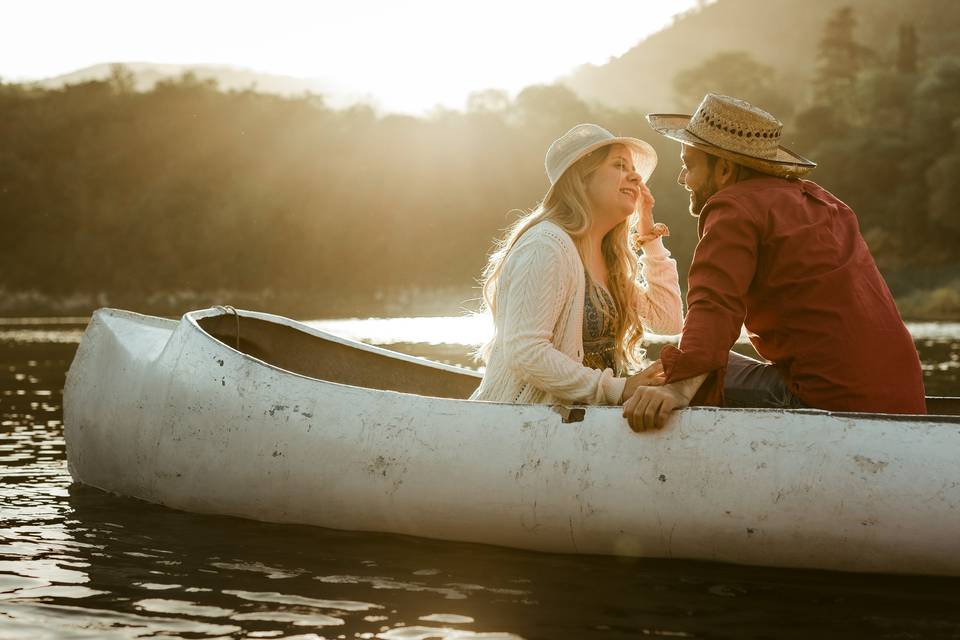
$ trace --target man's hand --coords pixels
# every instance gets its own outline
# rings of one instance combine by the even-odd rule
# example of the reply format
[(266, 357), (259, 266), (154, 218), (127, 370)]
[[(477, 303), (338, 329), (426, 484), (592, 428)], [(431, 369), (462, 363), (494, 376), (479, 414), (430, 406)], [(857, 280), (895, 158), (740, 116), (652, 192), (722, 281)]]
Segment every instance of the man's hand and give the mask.
[(661, 429), (672, 411), (687, 407), (695, 394), (708, 375), (704, 374), (699, 376), (660, 386), (638, 386), (624, 405), (623, 416), (627, 419), (630, 426), (635, 432)]
[(650, 386), (663, 385), (665, 382), (665, 375), (662, 364), (658, 359), (649, 366), (638, 373), (627, 378), (620, 400), (621, 405), (626, 400), (632, 397), (636, 389), (642, 386)]
[(688, 406), (689, 400), (670, 385), (665, 386), (639, 387), (632, 396), (625, 404), (623, 414), (632, 429), (636, 432), (651, 430), (662, 428), (670, 414), (673, 410)]

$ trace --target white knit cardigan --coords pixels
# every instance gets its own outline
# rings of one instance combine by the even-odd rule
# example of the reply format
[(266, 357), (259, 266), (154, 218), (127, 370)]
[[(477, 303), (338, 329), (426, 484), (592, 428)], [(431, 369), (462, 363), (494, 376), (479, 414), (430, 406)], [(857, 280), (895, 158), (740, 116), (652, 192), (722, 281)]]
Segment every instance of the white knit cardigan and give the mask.
[[(477, 400), (522, 403), (558, 403), (619, 404), (626, 378), (616, 377), (611, 369), (599, 370), (583, 366), (583, 345), (582, 334), (585, 288), (584, 267), (572, 238), (554, 222), (542, 221), (523, 234), (506, 257), (498, 280), (496, 312), (494, 318), (495, 333), (483, 379), (470, 399)], [(642, 290), (639, 309), (644, 328), (656, 333), (677, 334), (683, 327), (677, 264), (659, 238), (644, 244), (640, 261), (646, 285)]]

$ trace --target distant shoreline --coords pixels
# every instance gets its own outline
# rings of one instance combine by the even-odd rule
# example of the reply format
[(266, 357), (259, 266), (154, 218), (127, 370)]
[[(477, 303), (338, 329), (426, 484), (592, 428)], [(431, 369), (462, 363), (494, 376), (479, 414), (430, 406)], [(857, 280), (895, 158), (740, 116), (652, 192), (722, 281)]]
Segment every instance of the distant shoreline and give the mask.
[(329, 318), (441, 316), (465, 315), (479, 310), (479, 290), (466, 287), (438, 287), (428, 288), (410, 287), (344, 294), (321, 289), (310, 291), (279, 291), (270, 289), (259, 291), (237, 291), (226, 289), (207, 291), (180, 290), (174, 291), (156, 291), (148, 294), (125, 292), (75, 292), (67, 294), (53, 295), (35, 290), (23, 291), (0, 290), (0, 318), (65, 318), (88, 317), (97, 309), (105, 307), (120, 308), (150, 315), (177, 317), (188, 311), (222, 305), (304, 319)]
[[(141, 293), (81, 292), (59, 295), (50, 295), (36, 290), (13, 292), (0, 289), (0, 318), (87, 318), (97, 309), (104, 307), (120, 308), (151, 315), (178, 317), (187, 311), (219, 305), (231, 305), (237, 308), (260, 311), (302, 319), (337, 318), (451, 316), (466, 315), (480, 310), (479, 289), (463, 287), (420, 288), (412, 287), (344, 295), (328, 291), (279, 291), (271, 290), (244, 292), (225, 289), (210, 291), (158, 291), (145, 295)], [(896, 298), (897, 307), (906, 322), (960, 322), (960, 281), (947, 286), (913, 292)]]

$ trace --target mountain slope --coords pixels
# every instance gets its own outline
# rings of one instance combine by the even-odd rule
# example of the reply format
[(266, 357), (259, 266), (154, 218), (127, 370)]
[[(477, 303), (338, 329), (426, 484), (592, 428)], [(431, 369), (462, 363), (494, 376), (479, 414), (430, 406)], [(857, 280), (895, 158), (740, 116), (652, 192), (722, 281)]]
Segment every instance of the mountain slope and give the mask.
[[(349, 91), (329, 81), (263, 73), (251, 70), (221, 65), (183, 64), (166, 64), (124, 61), (123, 65), (133, 73), (136, 91), (150, 91), (158, 81), (176, 78), (187, 72), (193, 72), (200, 80), (213, 79), (223, 91), (254, 89), (259, 92), (290, 96), (301, 95), (305, 93), (321, 94), (329, 98), (330, 105), (348, 104), (357, 100), (349, 95)], [(74, 84), (110, 78), (112, 64), (98, 64), (55, 77), (36, 81), (34, 85), (42, 88), (55, 89)]]
[(759, 61), (775, 68), (783, 86), (792, 99), (802, 100), (817, 67), (817, 48), (825, 22), (835, 10), (844, 6), (852, 7), (858, 22), (855, 37), (883, 58), (892, 60), (898, 43), (898, 28), (901, 23), (913, 23), (918, 31), (920, 56), (929, 55), (960, 54), (960, 40), (955, 36), (960, 23), (960, 3), (953, 0), (806, 0), (799, 2), (784, 0), (719, 0), (678, 16), (672, 25), (644, 40), (622, 56), (600, 66), (586, 65), (561, 81), (587, 100), (615, 107), (667, 112), (672, 111), (688, 112), (696, 105), (676, 104), (672, 83), (678, 72), (701, 64), (718, 53), (734, 50), (746, 51)]

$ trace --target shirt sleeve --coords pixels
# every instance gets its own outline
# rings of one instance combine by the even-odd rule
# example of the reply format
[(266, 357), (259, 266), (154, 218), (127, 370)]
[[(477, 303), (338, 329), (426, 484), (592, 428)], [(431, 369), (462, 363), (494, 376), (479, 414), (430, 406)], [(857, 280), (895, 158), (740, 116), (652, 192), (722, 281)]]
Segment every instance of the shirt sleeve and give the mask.
[(569, 269), (565, 263), (564, 248), (546, 237), (519, 244), (512, 249), (501, 275), (501, 282), (508, 282), (509, 293), (503, 301), (506, 305), (502, 330), (504, 358), (520, 380), (533, 385), (562, 401), (579, 402), (590, 404), (619, 404), (626, 378), (615, 377), (611, 369), (600, 370), (589, 368), (556, 348), (553, 343), (554, 331), (570, 297), (576, 295), (576, 287), (569, 277)]
[(723, 378), (729, 351), (739, 336), (745, 317), (745, 298), (756, 271), (761, 230), (747, 210), (731, 198), (713, 197), (701, 213), (703, 231), (695, 252), (688, 278), (688, 310), (678, 348), (669, 344), (660, 352), (667, 383), (686, 379), (706, 373), (713, 373), (703, 384), (694, 400), (698, 404), (722, 405), (723, 396)]
[(681, 330), (683, 319), (681, 296), (677, 264), (663, 243), (663, 239), (659, 237), (641, 245), (643, 253), (639, 260), (645, 285), (641, 290), (639, 305), (639, 312), (645, 328), (655, 333), (666, 335), (678, 334)]

